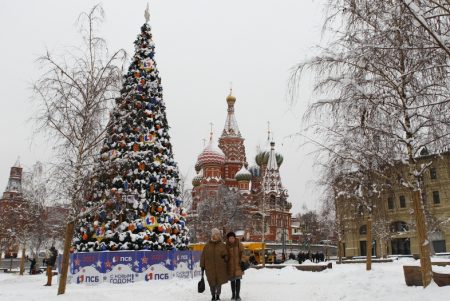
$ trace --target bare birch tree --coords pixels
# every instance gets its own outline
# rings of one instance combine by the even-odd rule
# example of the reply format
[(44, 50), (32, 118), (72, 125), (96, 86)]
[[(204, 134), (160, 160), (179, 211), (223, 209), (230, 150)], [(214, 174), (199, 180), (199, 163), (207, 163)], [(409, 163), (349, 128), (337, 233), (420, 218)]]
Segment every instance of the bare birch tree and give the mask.
[(220, 185), (217, 195), (207, 195), (208, 191), (204, 191), (205, 195), (200, 199), (204, 200), (197, 205), (198, 220), (194, 223), (194, 230), (198, 238), (204, 240), (209, 239), (210, 232), (212, 228), (217, 228), (225, 234), (229, 231), (234, 231), (242, 229), (245, 229), (247, 221), (244, 212), (244, 208), (239, 201), (239, 192), (233, 191), (224, 185)]
[[(422, 278), (425, 287), (431, 282), (431, 266), (429, 250), (429, 243), (422, 199), (420, 179), (432, 161), (418, 164), (417, 158), (421, 150), (426, 147), (435, 154), (444, 150), (449, 141), (449, 107), (448, 55), (429, 47), (429, 39), (426, 31), (423, 27), (417, 26), (410, 12), (400, 0), (379, 1), (349, 0), (329, 1), (331, 15), (326, 24), (334, 30), (334, 40), (320, 55), (305, 63), (299, 64), (293, 74), (294, 91), (300, 75), (309, 68), (317, 73), (316, 91), (321, 97), (308, 112), (308, 117), (323, 118), (312, 125), (327, 139), (324, 143), (326, 149), (364, 170), (375, 171), (382, 179), (386, 175), (379, 173), (369, 163), (359, 159), (368, 156), (376, 157), (379, 162), (392, 169), (401, 165), (398, 176), (403, 178), (402, 185), (411, 192), (421, 258)], [(353, 151), (341, 154), (339, 146), (345, 145), (344, 141), (350, 144)], [(444, 33), (448, 30), (448, 22), (440, 22)], [(373, 143), (372, 137), (379, 137), (380, 147)], [(369, 139), (363, 140), (360, 133), (369, 134)], [(327, 131), (335, 138), (330, 143)]]
[(69, 200), (73, 210), (78, 210), (84, 197), (83, 189), (94, 162), (107, 129), (106, 125), (109, 110), (108, 106), (117, 95), (121, 85), (122, 67), (125, 57), (124, 49), (111, 54), (106, 45), (106, 41), (97, 35), (97, 28), (103, 19), (103, 9), (97, 4), (87, 13), (82, 13), (78, 19), (83, 42), (82, 47), (77, 47), (57, 57), (48, 52), (37, 60), (45, 71), (34, 85), (35, 98), (39, 109), (36, 119), (38, 126), (38, 131), (49, 134), (51, 141), (55, 143), (54, 149), (57, 156), (56, 166), (53, 172), (58, 174), (60, 193)]
[(28, 246), (33, 254), (37, 255), (43, 247), (47, 248), (56, 243), (62, 241), (63, 236), (67, 210), (60, 204), (56, 203), (51, 194), (51, 181), (52, 175), (45, 170), (42, 162), (36, 162), (29, 171), (24, 172), (23, 183), (23, 196), (29, 207), (28, 212), (28, 221), (32, 226), (29, 230)]
[[(418, 26), (422, 27), (428, 33), (430, 45), (427, 47), (438, 49), (445, 52), (450, 58), (450, 41), (448, 37), (450, 33), (448, 25), (450, 21), (450, 0), (402, 0), (403, 5), (407, 8), (411, 15), (416, 21)], [(443, 27), (442, 23), (446, 24)]]
[(179, 192), (179, 198), (184, 201), (183, 202), (183, 207), (187, 210), (189, 211), (192, 207), (192, 200), (193, 202), (192, 193), (192, 189), (190, 188), (190, 184), (187, 179), (188, 179), (188, 173), (184, 174), (180, 174), (179, 187), (180, 191)]
[[(88, 12), (81, 13), (78, 20), (82, 41), (82, 47), (75, 47), (63, 54), (56, 56), (48, 52), (37, 60), (43, 68), (43, 73), (39, 79), (34, 85), (35, 98), (39, 108), (36, 119), (38, 126), (38, 131), (47, 133), (54, 146), (56, 157), (55, 167), (53, 171), (58, 182), (59, 192), (61, 198), (69, 202), (71, 211), (68, 226), (66, 232), (64, 257), (63, 262), (68, 262), (68, 252), (73, 233), (73, 220), (78, 215), (87, 192), (91, 183), (90, 175), (97, 156), (107, 130), (108, 105), (119, 95), (119, 90), (121, 86), (122, 68), (126, 55), (123, 49), (110, 53), (105, 40), (98, 35), (98, 27), (103, 20), (103, 10), (100, 5), (96, 5)], [(62, 273), (64, 281), (67, 272), (64, 268)], [(59, 293), (65, 293), (61, 287)]]

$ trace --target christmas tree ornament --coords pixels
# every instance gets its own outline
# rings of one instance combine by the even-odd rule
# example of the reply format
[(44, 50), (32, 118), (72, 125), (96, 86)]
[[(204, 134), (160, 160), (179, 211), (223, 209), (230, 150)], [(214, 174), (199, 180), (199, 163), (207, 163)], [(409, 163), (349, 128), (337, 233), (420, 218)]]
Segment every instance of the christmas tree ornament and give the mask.
[(147, 72), (151, 72), (153, 69), (153, 60), (149, 58), (145, 59), (141, 64), (140, 67)]

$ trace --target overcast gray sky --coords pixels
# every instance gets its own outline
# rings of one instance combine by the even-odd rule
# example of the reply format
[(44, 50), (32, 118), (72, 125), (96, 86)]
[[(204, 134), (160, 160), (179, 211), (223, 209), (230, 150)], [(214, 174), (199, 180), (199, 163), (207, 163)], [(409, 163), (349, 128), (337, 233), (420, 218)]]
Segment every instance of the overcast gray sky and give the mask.
[[(267, 121), (271, 122), (278, 150), (285, 158), (281, 171), (283, 183), (289, 191), (294, 213), (299, 212), (304, 204), (313, 209), (318, 207), (317, 200), (320, 193), (314, 183), (318, 176), (313, 167), (313, 157), (308, 154), (312, 147), (299, 147), (300, 140), (285, 138), (301, 128), (301, 117), (311, 98), (310, 88), (304, 87), (294, 107), (290, 107), (286, 99), (288, 79), (291, 67), (313, 54), (313, 47), (319, 43), (324, 11), (323, 0), (219, 0), (152, 0), (150, 4), (151, 16), (150, 20), (156, 45), (156, 60), (161, 74), (167, 111), (176, 159), (183, 174), (194, 175), (194, 164), (203, 147), (202, 139), (208, 136), (209, 122), (213, 122), (215, 138), (222, 133), (226, 115), (226, 99), (231, 81), (237, 101), (235, 106), (237, 122), (244, 137), (248, 161), (252, 165), (257, 145), (265, 142), (267, 135)], [(32, 137), (33, 123), (27, 121), (33, 116), (31, 84), (40, 74), (35, 59), (47, 49), (55, 53), (61, 52), (65, 45), (73, 45), (80, 42), (75, 22), (80, 12), (88, 10), (99, 1), (0, 0), (0, 137), (1, 141), (0, 174), (0, 191), (6, 187), (10, 167), (20, 155), (23, 166), (30, 166), (37, 160), (48, 162), (51, 158), (51, 146), (40, 137)], [(122, 47), (133, 56), (133, 43), (143, 23), (146, 0), (122, 1), (107, 0), (102, 2), (106, 17), (100, 33), (107, 39), (111, 51)]]

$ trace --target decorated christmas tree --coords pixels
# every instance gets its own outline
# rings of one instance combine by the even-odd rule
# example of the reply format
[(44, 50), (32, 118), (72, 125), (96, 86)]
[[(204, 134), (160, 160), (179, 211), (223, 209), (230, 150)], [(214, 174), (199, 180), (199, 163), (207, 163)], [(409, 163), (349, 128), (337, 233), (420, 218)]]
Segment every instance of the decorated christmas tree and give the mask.
[(84, 209), (89, 213), (78, 223), (72, 247), (79, 252), (111, 250), (159, 250), (186, 249), (188, 242), (188, 230), (185, 226), (186, 213), (181, 206), (183, 201), (177, 198), (179, 175), (177, 165), (174, 159), (162, 91), (161, 81), (155, 60), (155, 47), (148, 22), (149, 16), (147, 8), (146, 15), (146, 23), (141, 27), (141, 31), (135, 42), (135, 53), (124, 80), (120, 97), (116, 99), (116, 104), (111, 114), (106, 136), (98, 164), (94, 171), (95, 177), (93, 193), (88, 196)]

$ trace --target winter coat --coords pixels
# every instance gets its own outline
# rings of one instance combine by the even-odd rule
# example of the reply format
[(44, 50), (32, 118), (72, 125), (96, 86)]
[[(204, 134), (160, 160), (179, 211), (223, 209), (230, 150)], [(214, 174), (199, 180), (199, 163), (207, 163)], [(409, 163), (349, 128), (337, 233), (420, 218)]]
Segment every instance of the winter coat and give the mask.
[(243, 257), (244, 246), (243, 245), (237, 238), (233, 244), (227, 242), (227, 244), (226, 244), (228, 256), (227, 271), (229, 278), (230, 279), (243, 277), (242, 276), (244, 273), (241, 268), (240, 263), (241, 261), (245, 260)]
[(36, 265), (36, 259), (32, 258), (33, 259), (28, 259), (30, 262), (30, 268), (33, 269)]
[(228, 259), (226, 247), (224, 243), (220, 241), (209, 241), (205, 246), (202, 253), (201, 258), (200, 266), (205, 269), (208, 282), (211, 287), (224, 284), (228, 281), (227, 267), (227, 263)]

